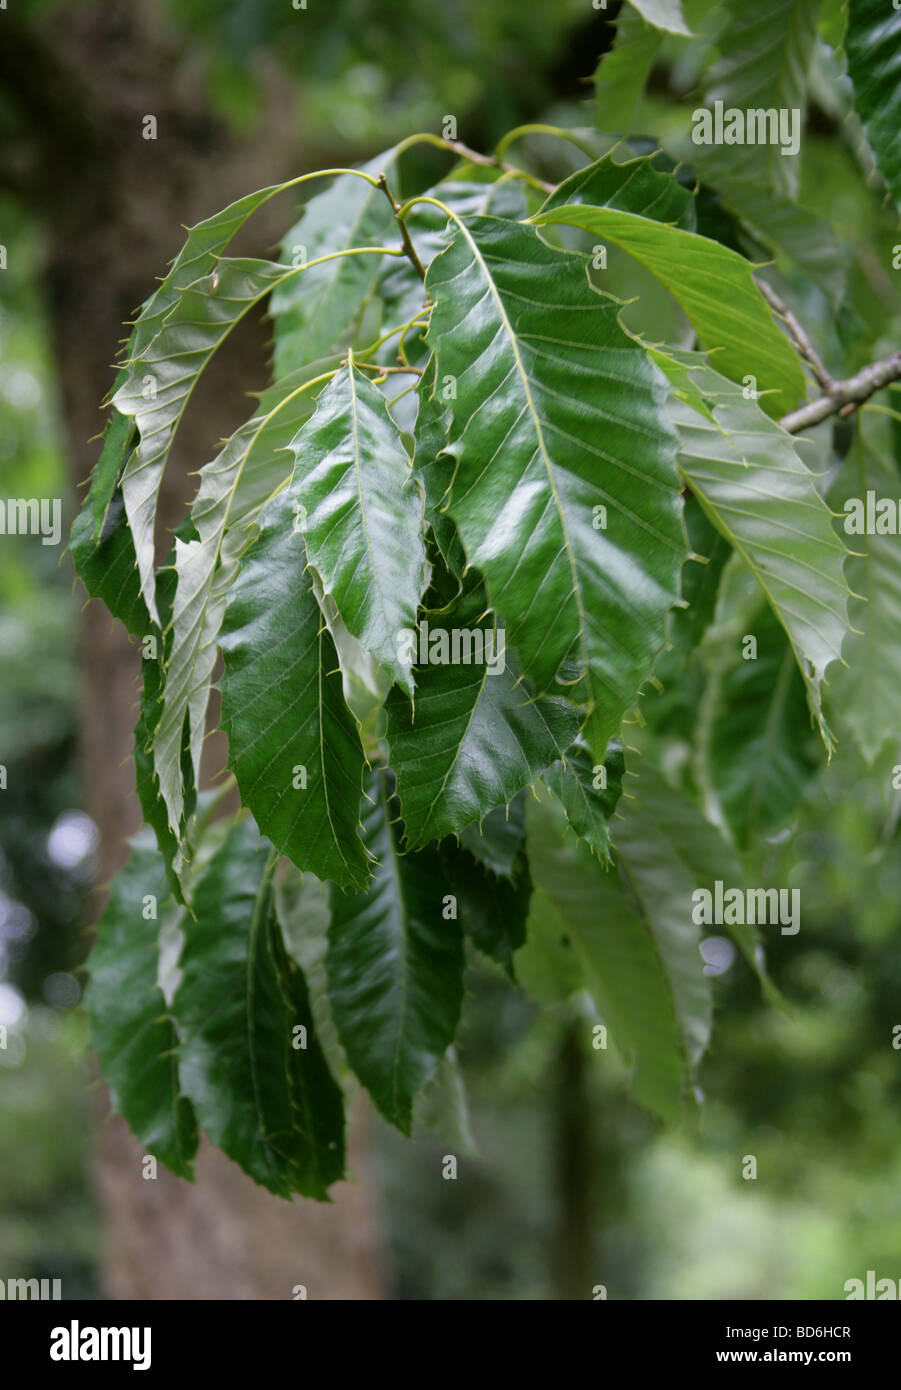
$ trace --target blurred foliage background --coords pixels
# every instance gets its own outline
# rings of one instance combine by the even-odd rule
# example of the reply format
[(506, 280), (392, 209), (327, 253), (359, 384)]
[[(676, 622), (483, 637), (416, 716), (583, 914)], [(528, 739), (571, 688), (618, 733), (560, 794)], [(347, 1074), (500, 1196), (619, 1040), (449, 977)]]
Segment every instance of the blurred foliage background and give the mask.
[[(427, 1093), (415, 1144), (371, 1118), (371, 1144), (390, 1297), (441, 1299), (584, 1297), (601, 1284), (611, 1299), (841, 1298), (844, 1281), (870, 1270), (901, 1276), (901, 1054), (892, 1048), (892, 1028), (901, 1021), (899, 802), (844, 741), (829, 768), (814, 775), (789, 829), (764, 844), (758, 879), (803, 888), (803, 926), (798, 938), (768, 940), (768, 964), (786, 1005), (769, 1004), (746, 965), (734, 958), (718, 977), (714, 1045), (702, 1068), (704, 1099), (696, 1125), (665, 1132), (626, 1097), (624, 1068), (612, 1051), (594, 1050), (589, 999), (540, 1009), (485, 963), (473, 960), (458, 1054), (466, 1093), (445, 1076)], [(0, 806), (0, 1020), (10, 1032), (0, 1063), (0, 1274), (64, 1277), (67, 1296), (102, 1296), (98, 1220), (91, 1196), (87, 1060), (77, 972), (96, 861), (97, 832), (82, 810), (83, 782), (77, 759), (79, 708), (79, 604), (66, 556), (31, 537), (3, 537), (0, 548), (0, 758), (8, 772)], [(515, 123), (543, 119), (579, 128), (593, 124), (591, 74), (611, 40), (619, 6), (600, 13), (578, 0), (528, 7), (515, 0), (426, 4), (310, 0), (302, 24), (288, 0), (159, 0), (159, 21), (179, 35), (185, 78), (202, 86), (211, 110), (241, 136), (254, 131), (266, 82), (275, 67), (288, 79), (283, 121), (351, 162), (456, 113), (462, 139), (486, 149)], [(897, 325), (899, 297), (887, 271), (896, 225), (855, 150), (842, 81), (823, 50), (816, 54), (801, 199), (829, 228), (846, 281), (834, 330), (828, 276), (817, 286), (785, 272), (798, 311), (817, 336), (828, 366), (845, 373), (872, 357)], [(11, 186), (0, 188), (0, 238), (8, 253), (0, 279), (0, 476), (3, 496), (62, 497), (67, 525), (73, 515), (43, 297), (41, 220)], [(697, 78), (717, 33), (719, 7), (688, 6), (697, 21), (712, 14), (699, 40), (666, 39), (631, 126), (681, 157)], [(687, 759), (688, 726), (676, 710), (663, 742), (672, 767)], [(540, 173), (547, 158), (545, 136), (531, 135), (516, 148)], [(52, 23), (53, 2), (25, 6), (28, 23)], [(0, 125), (15, 133), (16, 113), (0, 87)], [(653, 328), (660, 300), (646, 299), (636, 327)], [(461, 1163), (456, 1183), (440, 1177), (448, 1152)], [(757, 1158), (757, 1180), (741, 1177), (747, 1154)], [(826, 4), (823, 22), (837, 22), (841, 6)], [(813, 439), (828, 465), (831, 441)]]

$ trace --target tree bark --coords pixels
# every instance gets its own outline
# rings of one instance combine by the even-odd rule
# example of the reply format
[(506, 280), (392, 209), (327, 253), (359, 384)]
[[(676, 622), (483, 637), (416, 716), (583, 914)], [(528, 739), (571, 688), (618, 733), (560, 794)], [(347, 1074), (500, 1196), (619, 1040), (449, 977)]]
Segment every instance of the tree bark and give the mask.
[[(12, 170), (6, 182), (28, 184), (47, 229), (47, 304), (72, 481), (80, 486), (95, 463), (103, 420), (98, 406), (112, 385), (114, 356), (124, 328), (184, 239), (182, 228), (247, 192), (302, 168), (286, 114), (297, 95), (276, 73), (266, 76), (270, 102), (255, 138), (239, 142), (209, 115), (189, 52), (168, 33), (158, 10), (144, 0), (108, 0), (54, 11), (40, 29), (5, 26), (0, 76), (28, 131), (26, 168)], [(142, 1177), (142, 1151), (120, 1119), (101, 1119), (95, 1176), (105, 1229), (104, 1292), (116, 1298), (291, 1298), (300, 1284), (311, 1298), (378, 1298), (382, 1287), (371, 1199), (365, 1182), (358, 1125), (354, 1126), (349, 1159), (358, 1179), (335, 1188), (334, 1205), (275, 1199), (208, 1144), (201, 1148), (195, 1186), (160, 1170), (154, 1181)], [(140, 823), (131, 752), (139, 673), (139, 652), (98, 602), (85, 609), (81, 634), (84, 704), (81, 752), (87, 808), (102, 832), (100, 883), (106, 883), (125, 857), (125, 839)], [(180, 520), (195, 485), (190, 473), (214, 456), (217, 442), (251, 412), (246, 393), (266, 380), (266, 333), (261, 317), (241, 325), (217, 357), (214, 381), (202, 381), (190, 403), (166, 473), (160, 508), (163, 529)], [(260, 255), (275, 242), (277, 223), (261, 216), (251, 250)], [(207, 771), (222, 765), (222, 735), (207, 740)], [(143, 117), (156, 116), (157, 140), (143, 139)]]

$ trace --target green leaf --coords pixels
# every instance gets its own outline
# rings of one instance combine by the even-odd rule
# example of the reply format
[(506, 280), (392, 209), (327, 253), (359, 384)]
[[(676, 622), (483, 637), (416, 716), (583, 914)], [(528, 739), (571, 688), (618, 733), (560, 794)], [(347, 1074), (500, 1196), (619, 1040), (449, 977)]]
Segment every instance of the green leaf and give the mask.
[(730, 887), (742, 883), (742, 869), (714, 828), (680, 797), (647, 762), (640, 762), (638, 775), (629, 771), (615, 827), (615, 841), (618, 863), (659, 954), (678, 1023), (690, 1075), (707, 1047), (712, 1027), (712, 993), (699, 948), (702, 934), (691, 918), (692, 894), (698, 888), (708, 887), (720, 876)]
[(653, 355), (675, 380), (686, 368), (691, 385), (701, 394), (702, 410), (674, 397), (672, 411), (683, 439), (678, 465), (708, 517), (749, 566), (786, 631), (807, 686), (809, 701), (828, 749), (832, 739), (822, 713), (821, 687), (828, 665), (839, 656), (848, 625), (847, 610), (849, 594), (842, 567), (848, 552), (834, 531), (829, 510), (816, 488), (814, 477), (799, 456), (794, 438), (765, 416), (754, 401), (695, 356), (669, 350)]
[(693, 553), (682, 570), (682, 601), (687, 606), (672, 611), (670, 633), (673, 647), (682, 660), (697, 647), (714, 617), (723, 569), (732, 552), (729, 543), (712, 524), (696, 498), (692, 494), (686, 499), (685, 512), (686, 527)]
[(616, 22), (616, 38), (614, 48), (602, 57), (595, 75), (595, 119), (597, 127), (603, 131), (626, 133), (631, 131), (645, 86), (663, 41), (663, 34), (641, 18), (637, 11), (623, 4)]
[(161, 286), (143, 305), (128, 346), (128, 356), (111, 399), (119, 415), (133, 419), (140, 437), (124, 468), (122, 488), (139, 568), (141, 590), (152, 618), (157, 619), (153, 580), (154, 534), (157, 499), (170, 443), (198, 375), (233, 324), (286, 271), (262, 261), (219, 262), (222, 251), (255, 210), (285, 186), (277, 185), (250, 194), (194, 226)]
[(636, 1100), (665, 1119), (676, 1119), (681, 1110), (687, 1078), (678, 1022), (661, 958), (646, 926), (635, 911), (615, 870), (604, 871), (586, 846), (561, 827), (562, 811), (549, 800), (528, 806), (530, 862), (535, 888), (528, 927), (529, 951), (534, 937), (549, 942), (546, 952), (557, 962), (567, 952), (566, 941), (578, 960), (577, 978), (584, 981), (620, 1055), (633, 1066), (632, 1091)]
[(520, 792), (506, 805), (497, 807), (486, 815), (480, 824), (470, 824), (460, 834), (460, 844), (494, 874), (513, 878), (520, 851), (524, 847), (525, 833), (525, 792)]
[[(708, 75), (707, 106), (720, 99), (726, 108), (800, 111), (799, 123), (803, 131), (807, 100), (806, 83), (808, 66), (817, 40), (817, 24), (821, 0), (762, 0), (750, 6), (742, 0), (723, 0), (729, 19), (728, 27), (719, 40), (720, 58)], [(793, 196), (797, 193), (799, 156), (784, 155), (782, 145), (766, 143), (755, 145), (725, 145), (716, 151), (716, 161), (730, 177), (772, 187), (777, 193)]]
[(485, 592), (477, 576), (471, 575), (463, 592), (447, 606), (424, 611), (414, 654), (427, 653), (431, 661), (415, 666), (415, 701), (394, 688), (387, 699), (387, 741), (410, 846), (417, 846), (460, 830), (507, 802), (528, 785), (571, 743), (580, 722), (579, 713), (559, 697), (533, 698), (521, 680), (518, 665), (503, 630), (486, 610)]
[(317, 603), (307, 572), (303, 538), (292, 529), (295, 505), (287, 489), (274, 498), (260, 518), (260, 534), (246, 556), (229, 596), (219, 641), (226, 664), (222, 678), (222, 726), (229, 738), (229, 763), (235, 773), (243, 801), (273, 844), (299, 867), (343, 885), (364, 886), (368, 875), (366, 855), (358, 831), (364, 757), (356, 725), (345, 703), (336, 650)]
[(657, 29), (685, 36), (691, 36), (691, 32), (686, 23), (682, 11), (681, 0), (629, 0), (632, 5), (646, 21)]
[(526, 941), (526, 925), (532, 888), (526, 856), (522, 849), (517, 853), (509, 875), (496, 875), (466, 849), (457, 847), (450, 838), (439, 846), (442, 864), (457, 900), (459, 919), (463, 932), (484, 955), (501, 965), (512, 981), (514, 977), (514, 954)]
[[(804, 684), (785, 632), (770, 609), (765, 606), (741, 625), (742, 633), (723, 645), (715, 662), (709, 661), (712, 683), (705, 700), (709, 720), (708, 747), (710, 780), (727, 823), (741, 848), (753, 847), (762, 837), (786, 826), (821, 759), (817, 754), (819, 741), (813, 735)], [(756, 636), (757, 659), (743, 660), (741, 647), (744, 634)]]
[(92, 473), (88, 499), (92, 522), (90, 536), (95, 543), (99, 542), (109, 507), (112, 501), (125, 464), (134, 447), (136, 430), (133, 420), (113, 409), (105, 431), (103, 449)]
[[(719, 178), (716, 186), (723, 205), (740, 219), (742, 225), (771, 255), (788, 257), (829, 299), (834, 309), (838, 310), (844, 296), (847, 280), (848, 253), (838, 240), (830, 224), (804, 207), (786, 197), (780, 197), (752, 183)], [(706, 164), (695, 159), (702, 175), (706, 175)]]
[(141, 591), (132, 536), (128, 523), (121, 491), (117, 488), (105, 512), (103, 524), (98, 543), (93, 540), (90, 495), (73, 523), (70, 546), (76, 571), (91, 596), (102, 600), (112, 615), (120, 620), (132, 636), (143, 636), (151, 629), (151, 620)]
[(466, 1085), (453, 1045), (442, 1059), (432, 1080), (416, 1100), (415, 1121), (433, 1132), (453, 1154), (474, 1157), (481, 1157), (472, 1133)]
[[(837, 672), (831, 692), (833, 707), (847, 724), (868, 763), (872, 764), (888, 739), (898, 740), (901, 735), (901, 560), (898, 536), (850, 532), (847, 542), (854, 552), (848, 566), (851, 587), (855, 596), (852, 605), (852, 630), (846, 649), (847, 668)], [(851, 495), (866, 507), (868, 491), (878, 497), (898, 498), (898, 476), (890, 458), (883, 455), (865, 431), (860, 433), (851, 455), (855, 466), (842, 480), (843, 502)]]
[[(728, 247), (680, 227), (655, 220), (655, 204), (650, 201), (655, 185), (661, 187), (659, 207), (664, 212), (674, 211), (684, 191), (673, 176), (654, 171), (645, 163), (640, 171), (640, 189), (635, 200), (649, 205), (650, 216), (622, 210), (613, 204), (624, 199), (610, 194), (611, 172), (608, 158), (566, 180), (530, 221), (537, 225), (564, 224), (579, 227), (619, 245), (654, 274), (680, 304), (705, 347), (716, 352), (716, 366), (724, 375), (740, 382), (748, 375), (755, 376), (759, 392), (772, 392), (763, 399), (766, 412), (777, 417), (787, 412), (806, 391), (800, 362), (753, 279), (751, 263)], [(600, 203), (592, 201), (595, 179)], [(661, 189), (668, 184), (673, 191), (668, 198)]]
[(423, 500), (409, 465), (407, 452), (380, 392), (359, 368), (353, 367), (339, 372), (320, 395), (314, 415), (292, 441), (297, 466), (289, 490), (298, 507), (298, 527), (304, 536), (309, 561), (320, 576), (325, 592), (333, 597), (345, 626), (394, 678), (412, 693), (410, 667), (399, 659), (401, 633), (415, 626), (417, 609), (425, 579), (425, 551), (423, 537)]
[(253, 538), (253, 524), (266, 502), (290, 476), (293, 462), (287, 446), (315, 406), (315, 392), (308, 389), (318, 374), (319, 363), (275, 384), (261, 395), (257, 412), (230, 437), (219, 454), (199, 471), (200, 483), (190, 512), (195, 528), (191, 539), (176, 539), (174, 564), (177, 580), (172, 611), (172, 633), (167, 648), (163, 703), (153, 740), (154, 769), (174, 833), (181, 823), (183, 805), (180, 754), (186, 721), (195, 785), (199, 779), (210, 687), (217, 656), (217, 642), (230, 588), (239, 569), (241, 558)]
[(664, 615), (676, 596), (677, 575), (685, 550), (673, 460), (675, 441), (665, 417), (662, 384), (640, 347), (618, 324), (619, 303), (590, 287), (582, 258), (550, 249), (529, 227), (478, 217), (455, 227), (449, 247), (429, 267), (426, 286), (435, 303), (429, 332), (440, 381), (452, 376), (457, 390), (448, 452), (457, 464), (448, 508), (459, 528), (469, 562), (484, 574), (490, 601), (508, 624), (506, 636), (539, 694), (546, 692), (575, 645), (581, 699), (590, 704), (589, 743), (603, 751), (650, 669), (663, 640)]
[(617, 740), (611, 741), (602, 764), (596, 765), (583, 739), (579, 738), (565, 753), (565, 757), (552, 765), (543, 775), (543, 780), (561, 804), (572, 829), (603, 862), (610, 861), (609, 823), (621, 793), (624, 762), (621, 746)]
[[(373, 292), (384, 263), (377, 256), (351, 256), (325, 262), (290, 280), (273, 294), (269, 309), (275, 321), (275, 374), (280, 377), (350, 344), (351, 328), (362, 305)], [(349, 173), (338, 176), (327, 190), (310, 199), (302, 215), (282, 240), (282, 257), (288, 265), (306, 264), (325, 254), (354, 247), (399, 243), (393, 211), (383, 191), (360, 177)], [(390, 149), (360, 167), (374, 179), (383, 171), (395, 183), (395, 152)]]
[(437, 380), (437, 360), (433, 353), (429, 360), (418, 387), (418, 408), (414, 434), (413, 469), (423, 486), (426, 501), (425, 514), (445, 564), (453, 574), (461, 578), (466, 568), (466, 558), (456, 526), (445, 509), (453, 474), (453, 461), (442, 453), (448, 441), (451, 417), (449, 402), (442, 399)]
[(543, 203), (539, 213), (562, 206), (572, 207), (583, 206), (603, 208), (629, 213), (694, 233), (696, 225), (695, 195), (671, 173), (654, 166), (657, 155), (641, 155), (616, 163), (612, 151), (599, 160), (579, 170), (566, 179)]
[[(134, 742), (135, 784), (145, 822), (153, 828), (159, 850), (163, 857), (172, 891), (179, 902), (185, 903), (182, 881), (184, 862), (184, 834), (187, 821), (195, 809), (197, 781), (190, 753), (188, 727), (182, 729), (178, 745), (172, 752), (175, 763), (174, 773), (179, 776), (180, 818), (174, 830), (170, 825), (168, 808), (162, 796), (153, 756), (154, 741), (163, 710), (166, 655), (173, 639), (170, 624), (175, 585), (175, 572), (171, 563), (163, 568), (158, 589), (158, 601), (163, 628), (144, 634), (156, 643), (156, 657), (152, 656), (146, 644), (142, 648), (142, 691)], [(177, 536), (184, 539), (194, 531), (189, 519), (178, 528)], [(148, 614), (147, 623), (152, 628)]]
[[(209, 1138), (257, 1182), (283, 1198), (295, 1191), (324, 1200), (328, 1184), (343, 1175), (343, 1102), (315, 1040), (303, 980), (296, 967), (290, 971), (272, 905), (272, 875), (276, 856), (249, 818), (235, 824), (197, 884), (193, 897), (193, 915), (185, 918), (180, 982), (172, 1006), (182, 1036), (181, 1061), (183, 1085)], [(307, 1028), (306, 1049), (294, 1049), (295, 1026)]]
[(440, 856), (434, 847), (413, 854), (402, 854), (397, 802), (390, 798), (386, 774), (376, 769), (369, 781), (370, 804), (363, 816), (365, 842), (377, 862), (370, 888), (364, 893), (333, 892), (327, 963), (330, 1004), (350, 1064), (386, 1119), (409, 1135), (413, 1098), (434, 1074), (457, 1029), (463, 994), (463, 955), (460, 923), (444, 917), (446, 895), (456, 892), (445, 877)]
[(877, 164), (896, 203), (901, 204), (901, 148), (898, 143), (901, 126), (901, 12), (885, 0), (852, 0), (845, 42), (848, 61), (848, 72), (854, 88), (853, 105), (861, 119)]
[(158, 912), (170, 899), (164, 869), (150, 830), (144, 828), (132, 840), (129, 860), (113, 881), (109, 903), (99, 923), (98, 938), (89, 958), (90, 979), (83, 1000), (91, 1022), (91, 1044), (98, 1055), (113, 1104), (146, 1149), (180, 1176), (193, 1179), (193, 1159), (197, 1149), (197, 1128), (192, 1107), (180, 1081), (177, 1034), (158, 983)]

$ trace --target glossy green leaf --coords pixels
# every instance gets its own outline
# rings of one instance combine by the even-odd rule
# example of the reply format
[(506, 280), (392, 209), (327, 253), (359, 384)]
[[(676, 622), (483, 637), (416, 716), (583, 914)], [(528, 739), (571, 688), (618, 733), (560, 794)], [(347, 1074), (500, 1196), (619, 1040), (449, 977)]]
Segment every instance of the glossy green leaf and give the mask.
[(512, 878), (525, 840), (525, 804), (527, 793), (523, 791), (517, 794), (508, 805), (500, 806), (489, 812), (480, 823), (467, 826), (460, 835), (460, 844), (494, 874)]
[(510, 875), (496, 875), (480, 860), (448, 838), (440, 845), (440, 856), (448, 881), (453, 887), (460, 924), (464, 933), (482, 953), (502, 966), (511, 979), (515, 979), (514, 954), (524, 943), (532, 886), (525, 852), (521, 848), (512, 863)]
[[(172, 1005), (181, 1035), (181, 1068), (184, 1087), (207, 1134), (257, 1182), (284, 1198), (294, 1191), (324, 1199), (328, 1185), (343, 1175), (343, 1101), (314, 1038), (303, 979), (296, 966), (289, 967), (272, 905), (272, 875), (276, 856), (248, 818), (236, 823), (195, 887), (191, 914), (183, 921), (184, 943), (180, 959), (181, 979)], [(294, 1041), (306, 1041), (306, 1048), (295, 1048)], [(293, 1030), (306, 1028), (306, 1038)]]
[(112, 615), (120, 620), (131, 635), (142, 636), (151, 629), (151, 620), (141, 592), (132, 534), (128, 524), (121, 490), (117, 487), (105, 511), (99, 539), (96, 543), (91, 533), (91, 500), (90, 495), (74, 521), (70, 542), (76, 572), (91, 596), (102, 600)]
[(91, 1044), (98, 1055), (113, 1104), (146, 1149), (180, 1176), (193, 1179), (193, 1161), (197, 1146), (197, 1129), (193, 1109), (181, 1083), (177, 1033), (157, 981), (159, 962), (158, 931), (167, 903), (172, 906), (163, 866), (151, 830), (144, 828), (131, 841), (131, 856), (112, 884), (110, 900), (98, 926), (98, 938), (89, 960), (90, 979), (83, 999), (91, 1024)]
[(111, 400), (119, 415), (133, 420), (140, 437), (124, 468), (122, 488), (139, 568), (141, 590), (152, 617), (157, 618), (153, 581), (154, 527), (158, 494), (171, 441), (197, 377), (229, 329), (284, 270), (259, 261), (218, 262), (222, 252), (249, 217), (284, 185), (277, 185), (250, 194), (190, 228), (187, 240), (161, 284), (142, 307), (128, 346), (128, 355)]
[[(656, 220), (655, 204), (650, 201), (655, 184), (673, 188), (669, 199), (661, 188), (661, 212), (675, 211), (682, 189), (673, 175), (660, 174), (643, 164), (640, 171), (642, 191), (635, 201), (649, 200), (646, 214), (623, 210), (617, 204), (628, 198), (628, 189), (618, 197), (610, 194), (610, 158), (573, 176), (560, 186), (531, 221), (538, 225), (563, 224), (580, 227), (627, 250), (664, 284), (686, 313), (704, 346), (714, 351), (717, 370), (740, 383), (747, 375), (755, 376), (759, 392), (773, 392), (762, 399), (765, 410), (777, 417), (787, 412), (806, 392), (800, 361), (754, 281), (750, 262), (727, 247), (683, 228)], [(598, 196), (611, 202), (589, 203), (596, 178)]]
[[(190, 752), (188, 727), (184, 724), (178, 744), (173, 750), (174, 767), (171, 772), (179, 778), (180, 817), (174, 830), (170, 824), (168, 808), (163, 798), (154, 762), (154, 741), (163, 710), (166, 656), (172, 640), (170, 623), (176, 580), (174, 565), (162, 567), (157, 594), (163, 630), (154, 630), (148, 615), (148, 629), (141, 650), (142, 690), (134, 741), (135, 785), (145, 822), (153, 828), (158, 847), (165, 863), (173, 893), (180, 903), (185, 901), (182, 880), (184, 864), (186, 823), (195, 810), (197, 781)], [(178, 528), (177, 536), (183, 541), (193, 533), (193, 524), (188, 520)]]
[(274, 498), (260, 518), (260, 534), (246, 556), (229, 596), (219, 641), (226, 664), (222, 678), (222, 726), (229, 738), (229, 764), (235, 772), (242, 799), (272, 843), (299, 867), (340, 884), (362, 886), (367, 880), (367, 859), (358, 831), (364, 757), (357, 727), (345, 703), (337, 654), (310, 583), (302, 537), (293, 530), (295, 504), (287, 489)]
[(575, 646), (581, 698), (591, 706), (587, 736), (594, 750), (605, 748), (662, 646), (665, 613), (676, 596), (677, 574), (685, 552), (673, 458), (675, 442), (664, 415), (665, 390), (641, 348), (618, 324), (619, 303), (591, 288), (582, 258), (550, 249), (532, 229), (491, 218), (475, 218), (455, 227), (449, 247), (429, 267), (426, 286), (435, 302), (429, 336), (436, 355), (438, 380), (454, 379), (457, 395), (447, 450), (456, 466), (448, 508), (459, 528), (469, 562), (484, 574), (490, 602), (505, 618), (506, 636), (539, 694), (547, 691)]
[(658, 167), (656, 155), (643, 155), (617, 162), (612, 156), (620, 151), (619, 147), (602, 158), (571, 175), (542, 204), (541, 212), (563, 206), (570, 207), (585, 206), (603, 208), (629, 213), (690, 232), (696, 229), (695, 197), (692, 192), (670, 172)]
[(389, 795), (386, 774), (375, 769), (367, 786), (372, 799), (363, 816), (365, 842), (377, 861), (370, 886), (365, 893), (333, 893), (327, 964), (329, 999), (339, 1035), (351, 1066), (386, 1119), (404, 1132), (410, 1133), (413, 1098), (434, 1074), (455, 1033), (463, 997), (463, 955), (460, 923), (447, 913), (446, 897), (455, 891), (443, 873), (440, 856), (434, 847), (415, 853), (401, 854), (398, 804)]
[(410, 845), (416, 846), (461, 830), (510, 800), (541, 773), (571, 743), (580, 722), (579, 713), (559, 697), (533, 698), (520, 677), (518, 664), (502, 627), (487, 613), (484, 588), (471, 576), (464, 591), (446, 607), (423, 611), (414, 655), (427, 654), (430, 662), (415, 666), (416, 693), (413, 701), (395, 688), (387, 699), (387, 740)]
[[(743, 630), (722, 646), (710, 663), (712, 685), (707, 697), (709, 728), (707, 740), (710, 782), (729, 826), (740, 848), (755, 847), (763, 836), (786, 827), (822, 757), (822, 747), (813, 730), (803, 681), (784, 630), (770, 609), (764, 606), (740, 626)], [(756, 638), (756, 659), (744, 659), (742, 648), (745, 634)]]
[(290, 475), (293, 463), (288, 444), (315, 407), (317, 367), (303, 369), (263, 392), (256, 413), (230, 437), (219, 454), (199, 471), (200, 483), (190, 512), (195, 530), (191, 539), (176, 539), (174, 563), (177, 581), (172, 610), (172, 630), (167, 650), (163, 703), (153, 740), (154, 769), (174, 832), (182, 818), (182, 782), (180, 774), (180, 753), (186, 721), (195, 782), (199, 779), (210, 686), (217, 657), (217, 640), (230, 589), (240, 566), (240, 559), (253, 538), (253, 525), (264, 505)]
[(337, 607), (345, 626), (391, 675), (412, 693), (410, 666), (399, 659), (403, 631), (413, 629), (425, 578), (425, 550), (423, 538), (423, 499), (410, 468), (406, 450), (381, 394), (361, 370), (355, 367), (342, 370), (321, 393), (313, 416), (291, 443), (297, 463), (289, 490), (298, 508), (298, 527), (305, 539), (308, 558)]
[(901, 126), (901, 10), (883, 0), (853, 0), (850, 9), (845, 44), (848, 62), (848, 72), (854, 87), (854, 107), (863, 122), (869, 144), (895, 202), (901, 204), (901, 148), (898, 143)]
[(564, 758), (555, 763), (543, 773), (543, 780), (560, 802), (572, 829), (603, 862), (610, 859), (609, 823), (621, 794), (624, 760), (621, 746), (617, 740), (612, 740), (602, 763), (596, 764), (583, 739), (579, 738), (566, 752)]
[(702, 409), (695, 408), (685, 399), (673, 398), (672, 412), (683, 439), (678, 465), (712, 523), (749, 565), (787, 634), (808, 688), (810, 703), (828, 747), (832, 741), (822, 713), (821, 688), (828, 665), (839, 657), (848, 625), (847, 610), (849, 592), (842, 568), (848, 552), (834, 530), (829, 509), (818, 494), (813, 475), (799, 456), (797, 441), (764, 415), (757, 404), (699, 358), (667, 349), (668, 356), (653, 354), (678, 382), (680, 371), (687, 371), (690, 384), (700, 393)]

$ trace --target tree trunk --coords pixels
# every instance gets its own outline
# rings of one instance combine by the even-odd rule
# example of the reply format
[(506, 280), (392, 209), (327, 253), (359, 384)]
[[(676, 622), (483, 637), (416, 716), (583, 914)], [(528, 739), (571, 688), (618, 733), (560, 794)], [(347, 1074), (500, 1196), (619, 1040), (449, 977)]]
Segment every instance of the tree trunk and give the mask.
[[(114, 355), (136, 306), (146, 298), (183, 239), (183, 228), (246, 192), (294, 172), (297, 152), (286, 115), (296, 94), (273, 74), (266, 82), (270, 104), (255, 138), (238, 144), (209, 114), (201, 102), (199, 76), (168, 33), (158, 12), (143, 0), (109, 1), (54, 11), (41, 29), (5, 26), (0, 76), (28, 122), (34, 163), (31, 195), (44, 215), (48, 238), (47, 308), (60, 386), (67, 449), (73, 483), (82, 484), (97, 457), (101, 400), (110, 390)], [(196, 1186), (160, 1171), (155, 1181), (142, 1177), (142, 1151), (121, 1120), (104, 1116), (98, 1128), (97, 1189), (105, 1226), (104, 1292), (118, 1298), (291, 1298), (300, 1284), (311, 1298), (377, 1298), (382, 1289), (370, 1195), (362, 1176), (359, 1125), (352, 1137), (350, 1160), (357, 1179), (336, 1188), (334, 1205), (277, 1200), (207, 1144), (200, 1149)], [(84, 687), (82, 754), (86, 806), (102, 833), (101, 882), (105, 883), (125, 858), (125, 839), (140, 823), (131, 752), (139, 669), (138, 650), (98, 602), (85, 609), (81, 638)], [(213, 382), (202, 382), (192, 398), (166, 474), (161, 501), (161, 524), (171, 528), (183, 515), (195, 483), (188, 475), (214, 456), (217, 442), (251, 412), (245, 394), (265, 380), (265, 333), (260, 319), (243, 324), (217, 357)], [(253, 251), (267, 251), (276, 237), (276, 223), (260, 218)], [(156, 116), (157, 140), (143, 139), (143, 118)], [(221, 766), (222, 745), (211, 739), (204, 757)]]

